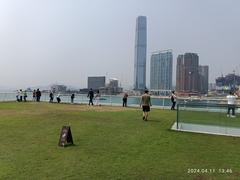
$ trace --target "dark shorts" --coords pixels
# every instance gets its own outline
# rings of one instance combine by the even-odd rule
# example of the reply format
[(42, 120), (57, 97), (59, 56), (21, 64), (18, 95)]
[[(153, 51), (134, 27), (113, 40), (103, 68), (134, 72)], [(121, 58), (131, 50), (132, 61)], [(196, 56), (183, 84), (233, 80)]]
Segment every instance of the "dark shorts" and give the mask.
[(142, 106), (143, 112), (149, 112), (150, 110), (150, 106)]

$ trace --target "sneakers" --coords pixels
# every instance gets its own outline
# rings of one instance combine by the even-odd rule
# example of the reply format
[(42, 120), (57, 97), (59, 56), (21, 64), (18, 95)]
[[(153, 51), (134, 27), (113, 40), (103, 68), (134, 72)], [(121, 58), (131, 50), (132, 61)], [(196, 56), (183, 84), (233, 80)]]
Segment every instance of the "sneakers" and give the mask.
[(231, 115), (227, 114), (227, 117), (236, 118), (236, 116), (235, 115)]
[(148, 120), (144, 117), (146, 116), (143, 116), (143, 120), (146, 121)]

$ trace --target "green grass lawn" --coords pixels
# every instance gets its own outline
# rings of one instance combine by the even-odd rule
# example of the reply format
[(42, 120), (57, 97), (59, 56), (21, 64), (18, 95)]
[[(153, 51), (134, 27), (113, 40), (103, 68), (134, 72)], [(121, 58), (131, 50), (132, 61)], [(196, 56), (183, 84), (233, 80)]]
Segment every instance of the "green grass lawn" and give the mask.
[[(176, 118), (176, 112), (167, 110), (152, 110), (150, 117), (148, 122), (142, 121), (141, 109), (101, 106), (103, 107), (89, 107), (85, 105), (56, 104), (40, 103), (16, 103), (0, 103), (0, 125), (1, 129), (0, 158), (0, 179), (240, 179), (240, 138), (191, 133), (171, 131), (170, 129)], [(59, 137), (62, 126), (70, 124), (75, 145), (64, 148), (58, 146)], [(231, 169), (233, 173), (224, 173), (220, 169)], [(196, 169), (205, 171), (194, 173)], [(210, 169), (215, 169), (215, 173), (210, 173)], [(187, 172), (192, 169), (193, 174)]]

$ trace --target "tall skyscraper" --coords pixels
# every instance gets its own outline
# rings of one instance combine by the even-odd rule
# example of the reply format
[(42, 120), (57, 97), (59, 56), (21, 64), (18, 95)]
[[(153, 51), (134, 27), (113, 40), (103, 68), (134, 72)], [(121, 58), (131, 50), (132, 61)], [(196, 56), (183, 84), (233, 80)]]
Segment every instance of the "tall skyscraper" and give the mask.
[(207, 66), (199, 66), (199, 74), (200, 88), (200, 92), (204, 94), (207, 94), (208, 92), (208, 88), (209, 80), (208, 82), (209, 76), (209, 67)]
[(197, 92), (201, 91), (199, 89), (199, 58), (197, 54), (195, 53), (186, 53), (183, 55), (179, 55), (177, 59), (177, 63), (176, 82), (176, 90), (180, 92)]
[(173, 57), (172, 52), (171, 50), (167, 50), (165, 51), (161, 51), (153, 53), (151, 57), (150, 68), (150, 88), (153, 90), (171, 90), (172, 88), (172, 65)]
[(136, 25), (135, 44), (135, 48), (134, 67), (134, 89), (137, 90), (142, 90), (146, 88), (146, 57), (147, 39), (147, 20), (145, 16), (139, 16), (136, 21)]

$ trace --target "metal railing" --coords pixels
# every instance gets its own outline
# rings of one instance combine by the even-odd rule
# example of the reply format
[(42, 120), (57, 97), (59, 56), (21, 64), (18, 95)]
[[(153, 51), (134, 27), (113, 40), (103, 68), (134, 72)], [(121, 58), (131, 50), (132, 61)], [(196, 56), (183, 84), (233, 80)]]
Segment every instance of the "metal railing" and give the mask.
[[(210, 104), (208, 105), (215, 104), (221, 104), (226, 103), (226, 99), (222, 98), (223, 99), (213, 98), (204, 98), (200, 99), (192, 98), (178, 98), (177, 100), (177, 104), (195, 103)], [(153, 107), (156, 108), (169, 109), (172, 104), (169, 96), (151, 96), (151, 99)], [(100, 98), (99, 103), (103, 105), (114, 105), (121, 106), (122, 104), (122, 96), (120, 95), (102, 95)], [(3, 101), (16, 101), (17, 92), (0, 92), (0, 102)], [(74, 103), (87, 104), (89, 100), (86, 94), (81, 94), (75, 93)], [(140, 96), (129, 96), (128, 99), (128, 103), (127, 101), (128, 106), (139, 106), (140, 100)], [(66, 94), (61, 94), (61, 102), (67, 103), (71, 103), (71, 94), (68, 94), (64, 93)], [(45, 92), (43, 92), (41, 97), (41, 101), (48, 102), (50, 98), (49, 97), (49, 93)], [(32, 92), (27, 92), (27, 101), (31, 101), (33, 100), (32, 96)], [(57, 94), (54, 94), (54, 102), (57, 102), (56, 98)], [(240, 103), (239, 100), (238, 103)], [(208, 107), (210, 106), (205, 106)]]
[[(123, 96), (119, 95), (101, 95), (99, 102), (100, 104), (104, 105), (121, 106), (122, 104), (122, 100)], [(162, 98), (156, 97), (152, 97), (152, 103), (153, 107), (162, 108), (169, 108), (171, 105), (170, 97), (160, 97)], [(0, 102), (5, 101), (17, 101), (17, 93), (13, 92), (0, 92)], [(74, 103), (83, 104), (87, 104), (89, 101), (89, 97), (88, 99), (87, 94), (81, 94), (75, 93)], [(140, 96), (129, 96), (127, 101), (127, 105), (130, 106), (139, 106), (140, 102)], [(60, 99), (61, 97), (61, 102), (67, 103), (71, 103), (71, 94), (61, 94)], [(40, 101), (48, 102), (50, 100), (49, 93), (41, 93), (41, 97)], [(32, 92), (27, 92), (27, 101), (33, 101), (33, 99)], [(54, 94), (54, 102), (57, 102), (56, 98), (58, 94)], [(96, 103), (96, 101), (94, 98), (94, 103)]]

